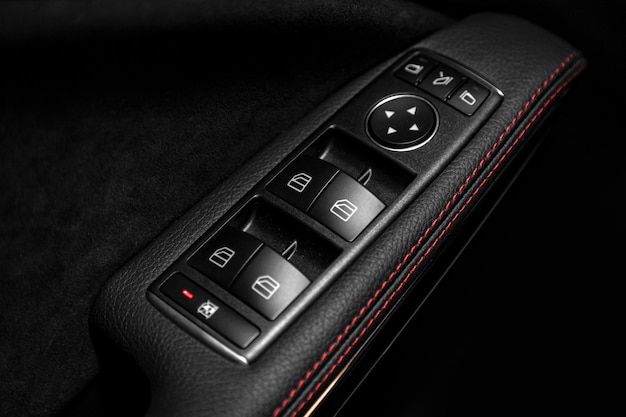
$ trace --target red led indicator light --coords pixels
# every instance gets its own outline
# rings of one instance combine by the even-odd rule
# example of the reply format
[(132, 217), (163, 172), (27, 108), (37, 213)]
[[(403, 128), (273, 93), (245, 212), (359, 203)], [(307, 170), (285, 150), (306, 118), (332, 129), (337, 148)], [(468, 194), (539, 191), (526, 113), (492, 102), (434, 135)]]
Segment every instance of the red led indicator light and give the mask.
[(183, 295), (189, 299), (193, 299), (194, 297), (193, 293), (192, 293), (188, 290), (187, 289), (183, 289), (182, 292)]

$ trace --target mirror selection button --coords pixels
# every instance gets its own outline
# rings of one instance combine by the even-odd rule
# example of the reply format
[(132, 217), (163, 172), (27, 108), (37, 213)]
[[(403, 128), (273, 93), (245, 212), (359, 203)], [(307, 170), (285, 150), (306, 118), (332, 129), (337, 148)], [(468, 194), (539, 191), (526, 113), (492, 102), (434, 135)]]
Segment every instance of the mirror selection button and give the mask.
[(328, 183), (338, 172), (338, 168), (320, 159), (309, 156), (301, 156), (294, 161), (279, 174), (267, 187), (269, 191), (277, 195), (301, 210), (305, 212), (307, 211), (315, 199)]
[(348, 241), (353, 241), (386, 206), (381, 201), (362, 185), (345, 173), (340, 172), (325, 189), (312, 206), (309, 214), (314, 218), (341, 236)]
[(263, 243), (251, 235), (240, 230), (230, 227), (225, 227), (201, 247), (189, 260), (190, 265), (220, 285), (226, 288), (230, 285), (232, 281), (250, 258), (257, 252)]
[(413, 85), (417, 85), (434, 66), (435, 62), (428, 58), (422, 55), (417, 55), (403, 63), (401, 67), (396, 70), (395, 75), (399, 78)]
[(460, 87), (450, 98), (447, 103), (468, 116), (471, 116), (485, 100), (489, 94), (489, 90), (472, 80), (468, 80), (465, 84)]
[(274, 320), (311, 282), (293, 265), (270, 247), (264, 246), (254, 257), (244, 269), (233, 283), (230, 289), (231, 293), (269, 319)]

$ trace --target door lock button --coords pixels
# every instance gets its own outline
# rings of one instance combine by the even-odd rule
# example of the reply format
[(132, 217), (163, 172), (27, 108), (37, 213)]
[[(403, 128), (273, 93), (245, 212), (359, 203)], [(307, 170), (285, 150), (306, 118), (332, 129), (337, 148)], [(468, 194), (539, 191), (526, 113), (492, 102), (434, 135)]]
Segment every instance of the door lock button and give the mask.
[(344, 172), (340, 172), (330, 183), (311, 207), (309, 214), (314, 218), (341, 236), (348, 241), (353, 241), (385, 207), (384, 203), (362, 185)]

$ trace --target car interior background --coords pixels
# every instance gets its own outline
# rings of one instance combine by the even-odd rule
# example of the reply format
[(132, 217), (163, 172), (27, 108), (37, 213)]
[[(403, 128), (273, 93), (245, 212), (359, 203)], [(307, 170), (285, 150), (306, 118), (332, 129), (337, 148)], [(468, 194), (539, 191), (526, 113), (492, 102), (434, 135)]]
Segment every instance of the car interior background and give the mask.
[[(0, 175), (0, 416), (225, 415), (230, 416), (305, 415), (310, 404), (284, 388), (319, 383), (326, 401), (317, 404), (316, 416), (409, 415), (508, 414), (590, 412), (597, 414), (621, 409), (619, 389), (608, 377), (617, 371), (622, 310), (619, 287), (625, 225), (619, 202), (625, 184), (620, 65), (625, 59), (624, 13), (608, 2), (531, 1), (512, 3), (489, 0), (414, 1), (266, 0), (49, 1), (0, 2)], [(248, 365), (235, 363), (188, 334), (148, 301), (145, 294), (128, 294), (138, 265), (160, 277), (159, 265), (146, 259), (161, 250), (164, 258), (178, 259), (166, 246), (169, 237), (200, 224), (207, 230), (215, 223), (197, 216), (212, 204), (223, 214), (254, 184), (253, 177), (280, 164), (281, 145), (342, 107), (336, 97), (364, 87), (375, 76), (415, 44), (435, 45), (489, 62), (490, 32), (508, 35), (492, 41), (511, 48), (501, 71), (485, 78), (435, 52), (430, 56), (489, 87), (491, 78), (510, 79), (513, 86), (539, 76), (551, 81), (551, 72), (531, 66), (537, 56), (569, 44), (578, 54), (563, 64), (568, 89), (533, 135), (535, 143), (526, 150), (465, 230), (450, 233), (450, 248), (429, 268), (430, 286), (418, 287), (404, 301), (384, 322), (332, 390), (321, 375), (303, 379), (325, 350), (317, 349), (316, 328), (291, 351), (288, 342), (322, 304), (312, 298), (306, 309), (267, 331), (271, 337)], [(154, 381), (158, 362), (177, 355), (169, 343), (154, 334), (184, 339), (185, 363), (162, 369), (163, 380)], [(220, 363), (226, 387), (207, 391), (212, 374), (201, 363)], [(497, 82), (485, 105), (504, 110), (517, 92), (502, 89), (502, 103), (496, 103)], [(337, 309), (317, 318), (339, 328), (346, 324), (339, 300)], [(351, 259), (388, 238), (381, 226)], [(516, 46), (533, 44), (514, 28), (526, 27), (538, 48), (516, 53)], [(391, 170), (387, 183), (405, 185), (402, 170)], [(323, 289), (341, 292), (348, 282), (340, 276)], [(187, 250), (202, 233), (195, 231), (177, 247)], [(163, 319), (158, 325), (137, 313), (141, 308)], [(240, 392), (237, 387), (267, 387), (267, 391)], [(411, 202), (407, 198), (394, 214), (400, 216)], [(373, 292), (373, 283), (353, 291)], [(497, 30), (478, 27), (493, 20)], [(380, 198), (390, 207), (396, 196)], [(346, 310), (359, 308), (344, 298)], [(195, 357), (211, 356), (194, 367)], [(145, 334), (124, 330), (145, 327)], [(465, 26), (473, 36), (462, 39)], [(141, 298), (142, 307), (127, 306)], [(356, 271), (346, 277), (358, 283)], [(537, 32), (548, 34), (544, 45)], [(380, 261), (368, 255), (365, 264)]]

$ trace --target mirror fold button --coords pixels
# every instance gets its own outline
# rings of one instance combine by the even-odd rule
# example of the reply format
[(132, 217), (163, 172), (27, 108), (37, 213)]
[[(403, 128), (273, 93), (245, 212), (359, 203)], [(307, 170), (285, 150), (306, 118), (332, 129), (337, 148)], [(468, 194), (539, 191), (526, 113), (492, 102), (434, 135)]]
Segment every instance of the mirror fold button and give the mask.
[(447, 102), (450, 105), (468, 116), (471, 116), (485, 100), (489, 94), (489, 90), (472, 80), (467, 80), (467, 82), (460, 87), (450, 98)]
[(445, 65), (439, 65), (426, 77), (420, 85), (420, 88), (430, 93), (440, 99), (445, 101), (447, 98), (464, 79), (463, 75), (457, 71)]

